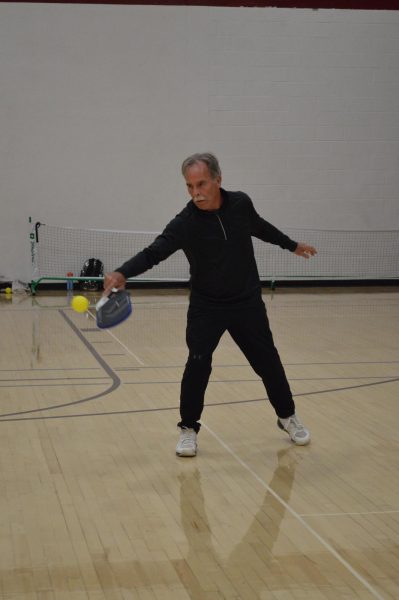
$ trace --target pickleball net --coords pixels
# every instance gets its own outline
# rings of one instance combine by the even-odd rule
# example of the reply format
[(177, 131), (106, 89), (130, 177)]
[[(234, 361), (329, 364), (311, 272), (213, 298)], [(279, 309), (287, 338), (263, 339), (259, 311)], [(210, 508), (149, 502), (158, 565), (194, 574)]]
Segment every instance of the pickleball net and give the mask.
[[(318, 251), (316, 258), (305, 260), (281, 248), (253, 238), (255, 254), (261, 282), (306, 281), (315, 281), (373, 280), (380, 281), (399, 279), (399, 230), (362, 231), (283, 228), (284, 232), (292, 239), (305, 242), (316, 247)], [(152, 242), (159, 232), (105, 230), (54, 226), (37, 222), (30, 235), (32, 266), (31, 291), (35, 293), (37, 286), (43, 282), (68, 281), (68, 273), (72, 273), (74, 281), (103, 278), (79, 277), (83, 264), (90, 258), (97, 258), (104, 263), (104, 272), (113, 270)], [(189, 265), (183, 251), (178, 251), (166, 260), (145, 273), (130, 280), (136, 282), (184, 283), (189, 281)]]

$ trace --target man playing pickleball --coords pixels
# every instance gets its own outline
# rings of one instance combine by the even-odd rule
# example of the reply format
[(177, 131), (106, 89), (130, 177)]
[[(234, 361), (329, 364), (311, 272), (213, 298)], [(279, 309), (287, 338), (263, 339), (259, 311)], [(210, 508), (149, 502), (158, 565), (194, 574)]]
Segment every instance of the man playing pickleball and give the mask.
[(310, 440), (310, 433), (301, 423), (295, 412), (295, 406), (282, 363), (274, 343), (261, 293), (261, 286), (253, 249), (252, 236), (290, 251), (306, 259), (318, 253), (315, 248), (304, 243), (294, 241), (258, 215), (250, 199), (245, 193), (225, 191), (221, 186), (221, 171), (217, 158), (209, 153), (191, 155), (182, 163), (182, 171), (191, 200), (152, 243), (113, 272), (105, 275), (104, 289), (106, 294), (113, 288), (121, 289), (125, 286), (127, 278), (136, 276), (148, 270), (180, 249), (185, 253), (190, 265), (190, 300), (187, 318), (186, 339), (189, 353), (181, 384), (180, 407), (180, 435), (176, 450), (178, 456), (195, 456), (197, 449), (197, 435), (200, 429), (200, 419), (204, 405), (204, 397), (211, 371), (212, 357), (223, 333), (227, 330), (244, 354), (254, 370), (262, 379), (269, 399), (277, 415), (277, 425), (289, 434), (291, 440), (298, 445), (306, 445)]

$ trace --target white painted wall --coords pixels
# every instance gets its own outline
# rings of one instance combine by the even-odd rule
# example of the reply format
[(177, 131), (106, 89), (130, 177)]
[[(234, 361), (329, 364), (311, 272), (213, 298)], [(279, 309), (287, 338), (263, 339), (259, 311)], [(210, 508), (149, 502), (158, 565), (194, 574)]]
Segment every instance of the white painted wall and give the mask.
[(399, 229), (399, 11), (374, 11), (88, 5), (0, 3), (0, 277), (30, 281), (29, 228), (28, 217), (57, 225), (159, 231), (185, 204), (187, 196), (180, 173), (180, 162), (191, 152), (209, 150), (219, 155), (226, 188), (244, 190), (251, 195), (260, 213), (277, 226), (335, 229)]

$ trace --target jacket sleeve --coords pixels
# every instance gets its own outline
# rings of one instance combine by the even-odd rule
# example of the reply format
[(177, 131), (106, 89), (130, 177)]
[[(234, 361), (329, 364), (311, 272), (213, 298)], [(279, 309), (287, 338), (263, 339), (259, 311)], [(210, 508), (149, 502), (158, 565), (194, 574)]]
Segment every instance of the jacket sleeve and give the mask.
[(157, 236), (152, 243), (123, 264), (115, 270), (121, 273), (127, 278), (134, 277), (145, 272), (169, 257), (175, 252), (182, 248), (184, 230), (181, 218), (177, 216), (169, 223), (161, 234)]
[(251, 230), (251, 235), (260, 239), (265, 242), (280, 246), (281, 248), (286, 249), (292, 252), (296, 250), (298, 244), (274, 226), (261, 217), (256, 211), (250, 198), (248, 197), (248, 208), (250, 216)]

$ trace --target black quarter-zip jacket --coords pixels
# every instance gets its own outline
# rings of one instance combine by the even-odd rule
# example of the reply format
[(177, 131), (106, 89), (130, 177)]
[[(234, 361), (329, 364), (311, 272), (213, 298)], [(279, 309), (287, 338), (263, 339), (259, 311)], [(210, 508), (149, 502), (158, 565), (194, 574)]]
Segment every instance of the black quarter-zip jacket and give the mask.
[(232, 192), (221, 189), (222, 205), (218, 211), (206, 211), (199, 209), (191, 200), (186, 206), (165, 228), (163, 232), (147, 247), (126, 262), (117, 270), (127, 278), (136, 276), (150, 269), (180, 249), (185, 253), (190, 265), (191, 306), (218, 307), (233, 306), (242, 307), (254, 305), (261, 300), (261, 286), (252, 243), (252, 236), (294, 252), (298, 244), (257, 214), (250, 197), (242, 192)]

